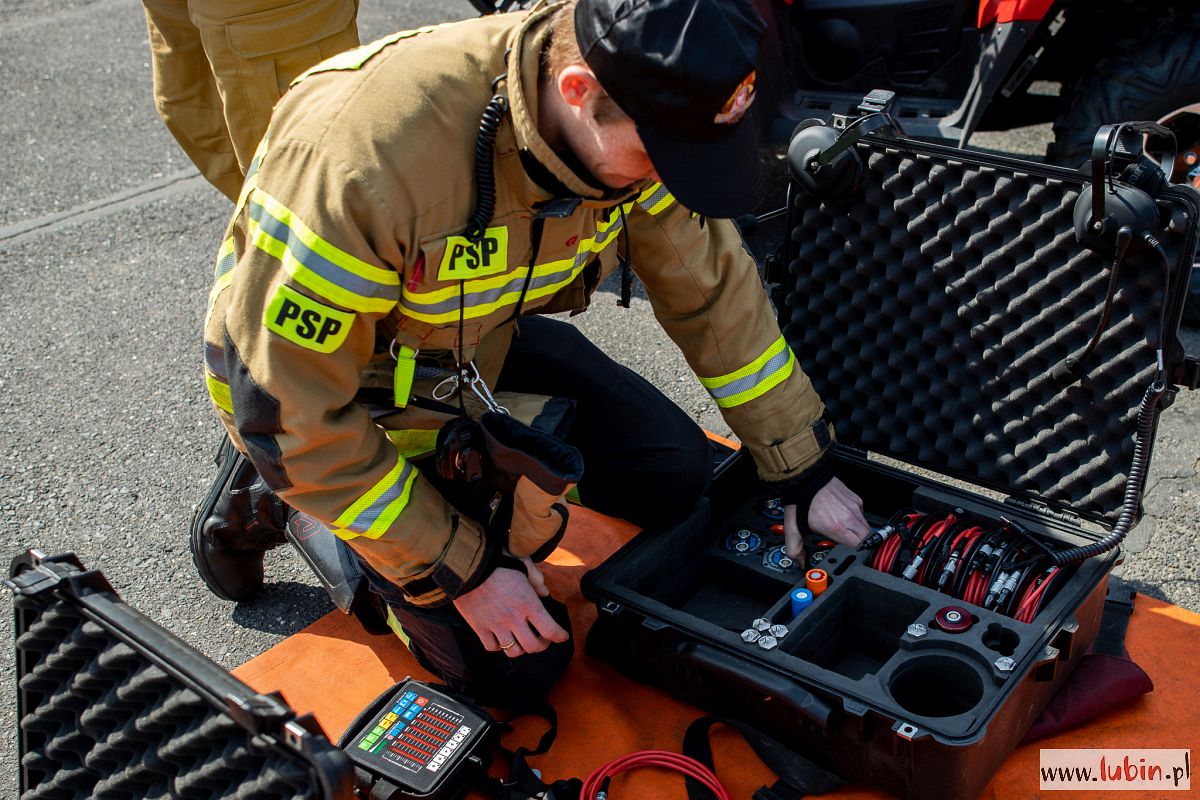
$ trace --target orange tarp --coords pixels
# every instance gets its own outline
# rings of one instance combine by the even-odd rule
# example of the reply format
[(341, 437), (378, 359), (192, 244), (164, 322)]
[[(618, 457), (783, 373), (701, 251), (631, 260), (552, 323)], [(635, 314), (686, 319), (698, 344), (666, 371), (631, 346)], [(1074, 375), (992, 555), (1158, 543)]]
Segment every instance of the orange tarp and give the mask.
[[(622, 755), (645, 749), (679, 750), (687, 725), (704, 712), (632, 680), (581, 653), (583, 636), (596, 616), (595, 607), (579, 595), (581, 575), (616, 549), (636, 531), (630, 525), (575, 507), (567, 535), (544, 569), (553, 594), (569, 603), (576, 638), (576, 656), (563, 681), (548, 696), (560, 719), (559, 737), (548, 754), (530, 759), (546, 778), (585, 777), (594, 769)], [(1156, 691), (1092, 724), (1017, 749), (987, 787), (983, 798), (1038, 798), (1039, 748), (1118, 748), (1126, 750), (1200, 748), (1200, 615), (1139, 595), (1125, 642), (1132, 656), (1153, 679)], [(407, 676), (436, 680), (417, 665), (397, 637), (367, 635), (355, 620), (335, 611), (235, 670), (236, 675), (259, 691), (279, 690), (296, 711), (312, 713), (334, 741), (356, 714), (383, 690)], [(717, 774), (735, 798), (749, 798), (758, 787), (775, 779), (737, 735), (719, 725), (712, 732)], [(645, 768), (614, 778), (609, 795), (616, 800), (686, 798), (681, 777)], [(505, 741), (510, 747), (535, 745), (544, 724), (530, 719)], [(858, 786), (827, 796), (841, 798), (879, 798), (887, 796)], [(1098, 796), (1094, 791), (1044, 792), (1052, 800)], [(1148, 795), (1126, 790), (1118, 798)], [(1197, 796), (1186, 792), (1170, 792), (1167, 797)]]

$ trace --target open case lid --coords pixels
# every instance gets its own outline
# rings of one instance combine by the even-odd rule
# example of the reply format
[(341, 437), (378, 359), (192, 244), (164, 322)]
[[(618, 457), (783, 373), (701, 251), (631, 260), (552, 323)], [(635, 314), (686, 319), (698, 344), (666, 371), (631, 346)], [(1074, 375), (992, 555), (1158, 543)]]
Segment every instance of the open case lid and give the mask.
[[(792, 227), (785, 273), (775, 294), (782, 330), (825, 403), (840, 445), (884, 455), (1111, 527), (1118, 515), (1134, 450), (1135, 423), (1145, 391), (1158, 376), (1156, 351), (1164, 299), (1163, 259), (1150, 247), (1131, 245), (1121, 263), (1108, 325), (1094, 350), (1082, 362), (1079, 380), (1055, 378), (1054, 367), (1084, 351), (1102, 316), (1113, 257), (1098, 255), (1077, 242), (1073, 217), (1077, 198), (1092, 187), (1081, 172), (885, 136), (869, 135), (853, 146), (864, 168), (855, 189), (822, 201), (793, 184)], [(1185, 357), (1177, 332), (1197, 239), (1200, 197), (1188, 187), (1166, 187), (1157, 198), (1163, 224), (1156, 233), (1168, 256), (1170, 275), (1164, 341), (1167, 382), (1183, 380)]]
[(332, 746), (311, 716), (298, 717), (277, 694), (261, 695), (121, 601), (100, 572), (86, 570), (73, 554), (49, 557), (33, 550), (13, 560), (10, 578), (3, 583), (14, 594), (20, 758), (20, 789), (23, 800), (113, 798), (244, 798), (248, 800), (341, 800), (353, 797), (353, 772), (346, 755)]

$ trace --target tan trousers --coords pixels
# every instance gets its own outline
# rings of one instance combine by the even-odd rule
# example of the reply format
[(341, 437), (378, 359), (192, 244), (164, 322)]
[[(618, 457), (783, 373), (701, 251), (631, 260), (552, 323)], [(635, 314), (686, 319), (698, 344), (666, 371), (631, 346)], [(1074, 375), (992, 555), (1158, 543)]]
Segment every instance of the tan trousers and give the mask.
[(359, 0), (143, 0), (152, 52), (154, 93), (157, 111), (174, 137), (207, 180), (235, 201), (244, 175), (267, 127), (274, 105), (296, 76), (323, 59), (358, 45), (356, 21)]

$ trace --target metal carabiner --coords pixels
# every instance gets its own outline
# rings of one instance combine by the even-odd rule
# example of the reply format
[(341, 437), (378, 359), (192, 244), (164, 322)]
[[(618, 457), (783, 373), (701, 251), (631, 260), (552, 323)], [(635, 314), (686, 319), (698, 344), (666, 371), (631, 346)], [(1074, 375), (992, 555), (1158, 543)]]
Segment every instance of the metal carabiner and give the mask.
[(440, 402), (449, 402), (465, 385), (490, 411), (510, 415), (509, 410), (497, 402), (490, 389), (482, 378), (476, 366), (473, 361), (461, 367), (458, 372), (447, 377), (437, 384), (432, 393), (433, 398)]
[(471, 390), (482, 403), (491, 411), (509, 416), (508, 409), (498, 404), (486, 383), (482, 378), (475, 363), (471, 361), (462, 370), (464, 379)]

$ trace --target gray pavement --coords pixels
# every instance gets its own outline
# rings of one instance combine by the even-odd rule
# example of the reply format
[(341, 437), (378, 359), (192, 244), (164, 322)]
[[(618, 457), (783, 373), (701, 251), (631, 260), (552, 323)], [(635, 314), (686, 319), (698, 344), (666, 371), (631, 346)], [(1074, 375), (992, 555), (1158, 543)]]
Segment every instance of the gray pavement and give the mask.
[[(49, 552), (75, 551), (88, 565), (102, 569), (127, 601), (225, 667), (235, 667), (331, 610), (329, 601), (297, 557), (284, 548), (268, 556), (269, 586), (260, 598), (237, 606), (216, 600), (199, 582), (187, 552), (186, 531), (194, 505), (207, 489), (219, 429), (204, 393), (200, 369), (200, 328), (213, 257), (229, 211), (228, 202), (199, 177), (156, 117), (151, 97), (148, 46), (140, 6), (131, 0), (8, 0), (0, 9), (0, 241), (0, 378), (2, 459), (0, 463), (0, 556), (9, 557), (33, 545)], [(1184, 393), (1163, 418), (1144, 521), (1132, 535), (1122, 575), (1146, 593), (1200, 611), (1198, 510), (1200, 506), (1200, 395)], [(592, 311), (573, 320), (609, 352), (653, 381), (702, 424), (720, 433), (729, 433), (707, 396), (656, 324), (641, 296), (628, 312), (617, 308), (612, 293), (599, 295)], [(364, 0), (360, 21), (364, 40), (394, 30), (473, 14), (465, 1)], [(0, 656), (0, 796), (16, 797), (14, 669), (10, 657)], [(1048, 130), (1032, 128), (978, 137), (974, 144), (1005, 152), (1041, 154)], [(0, 609), (0, 649), (12, 653), (12, 618)], [(1200, 351), (1200, 333), (1184, 333), (1191, 351)]]

